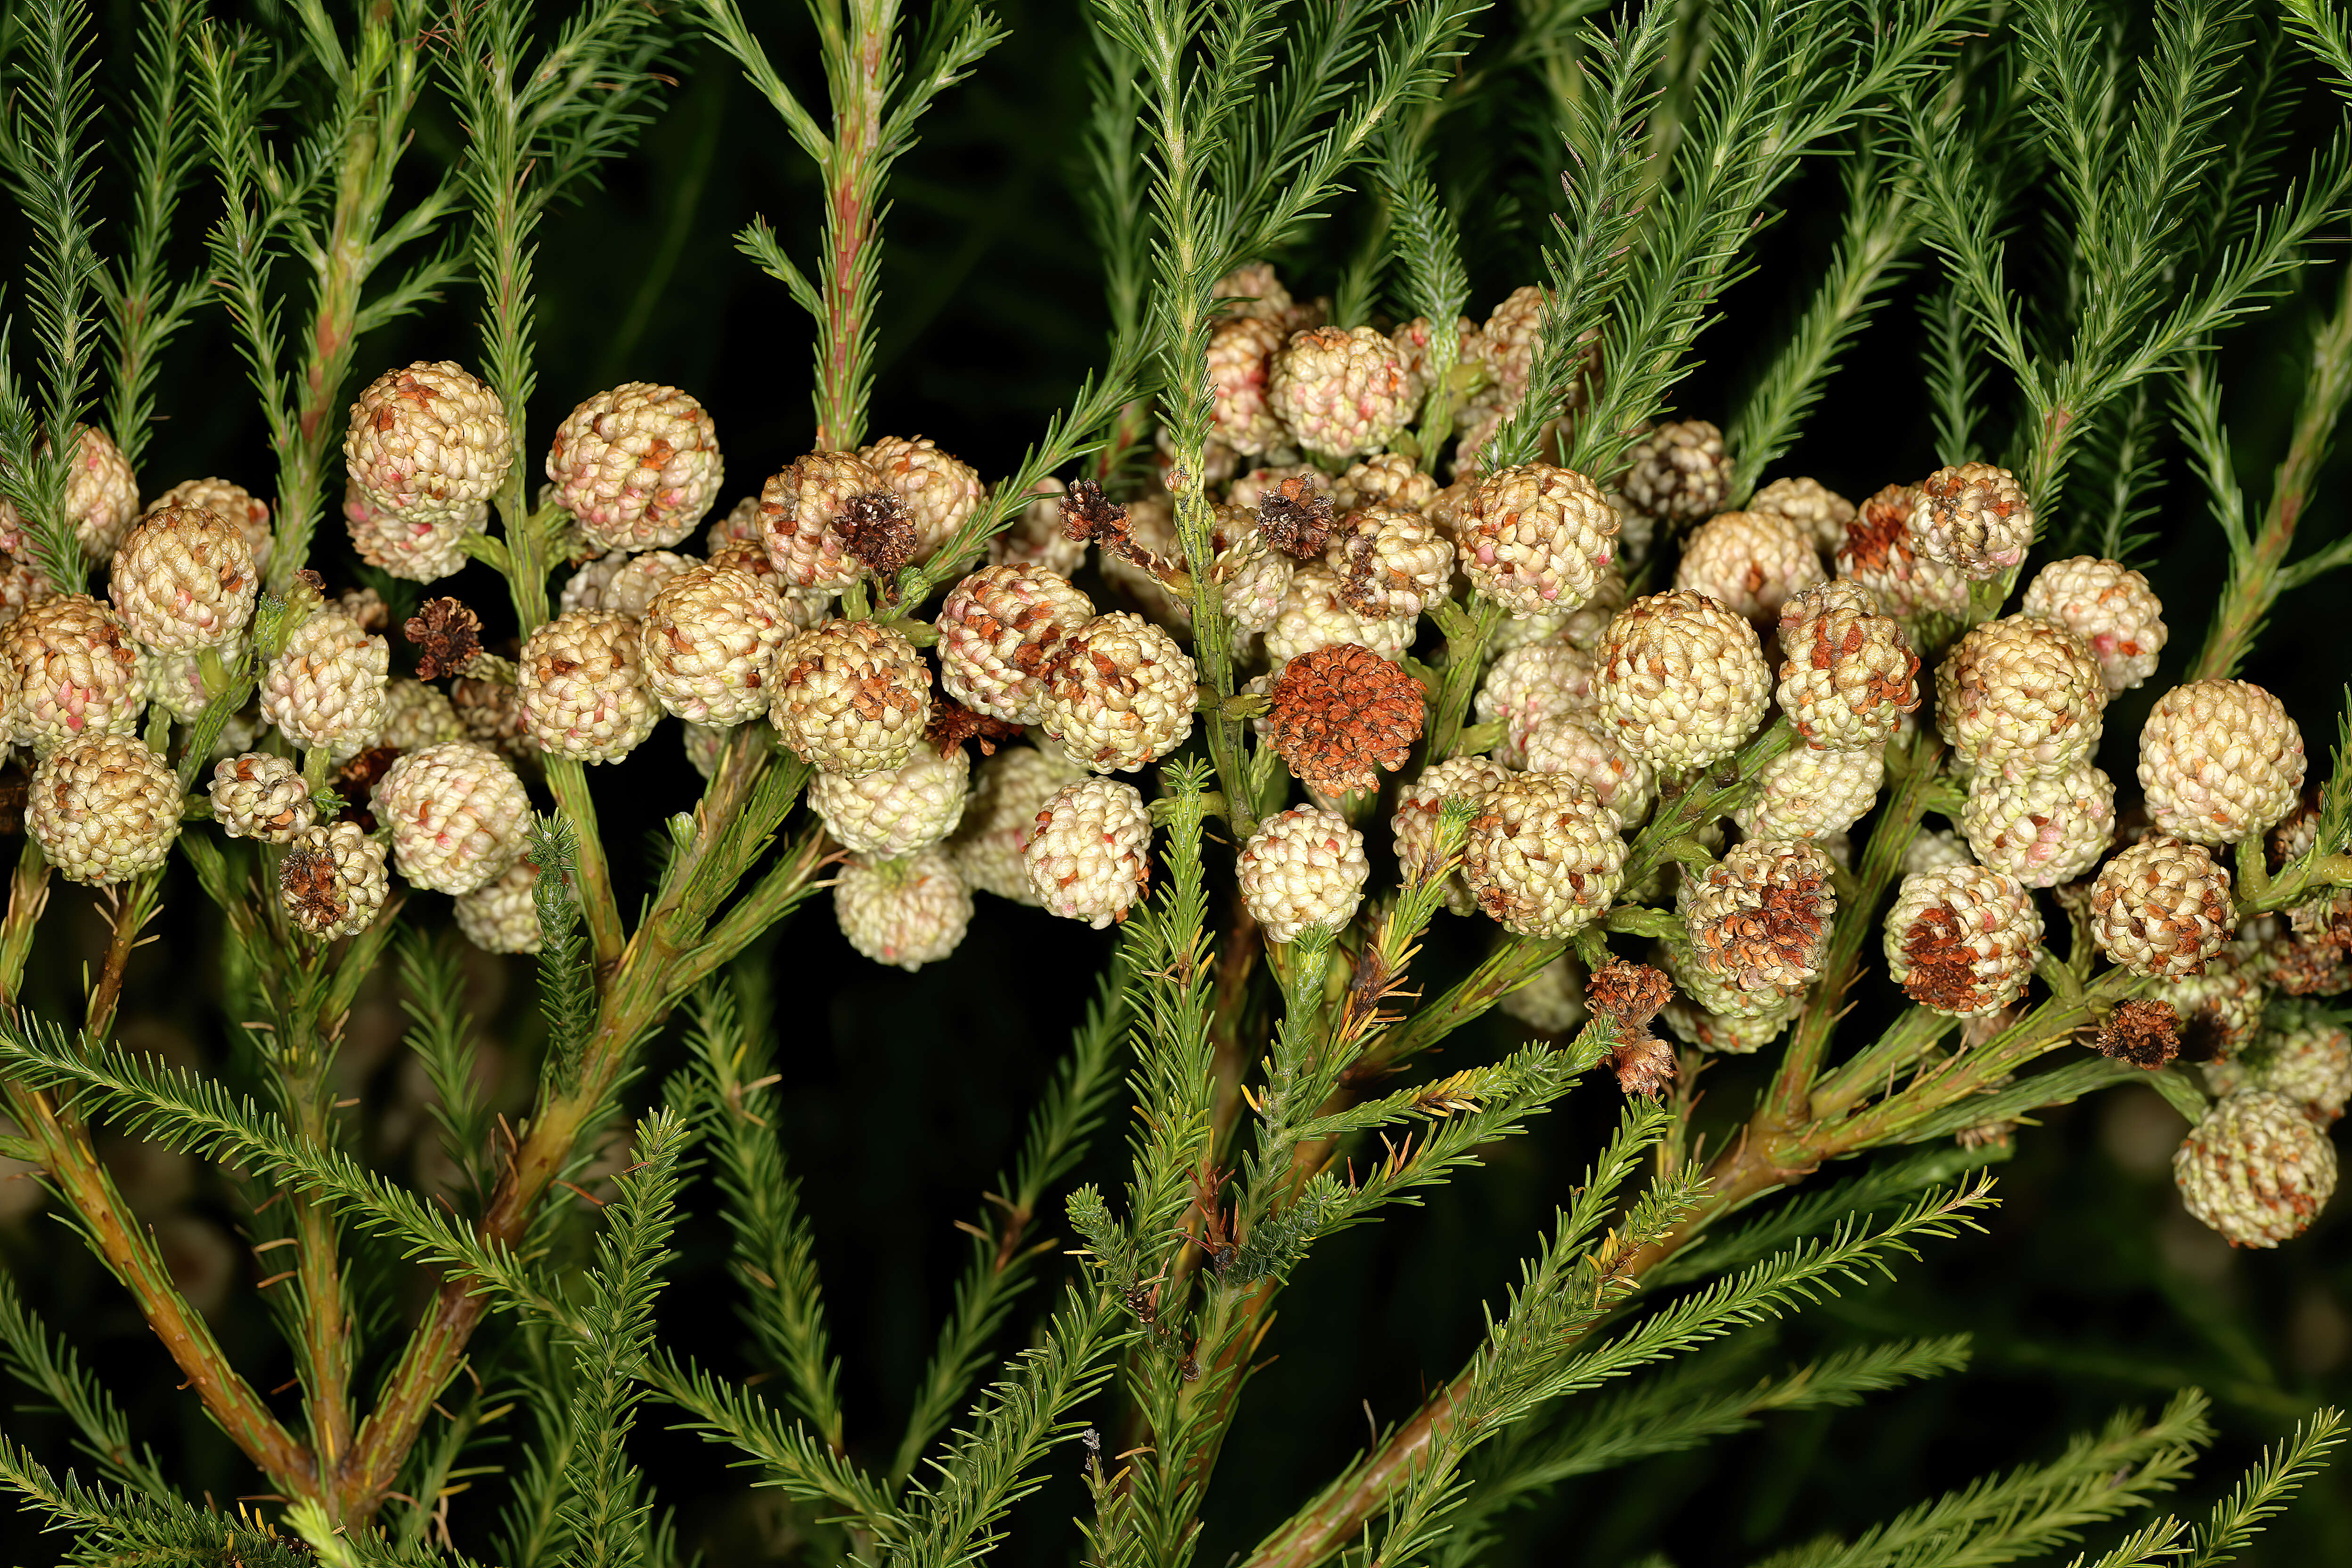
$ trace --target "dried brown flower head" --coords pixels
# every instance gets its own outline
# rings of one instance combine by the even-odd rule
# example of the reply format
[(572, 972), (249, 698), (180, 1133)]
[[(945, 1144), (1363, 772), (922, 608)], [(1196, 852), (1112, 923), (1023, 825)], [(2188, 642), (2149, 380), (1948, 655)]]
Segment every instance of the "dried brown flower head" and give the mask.
[(889, 491), (871, 491), (849, 497), (834, 524), (850, 554), (879, 577), (892, 577), (913, 559), (920, 542), (905, 502)]
[(1393, 771), (1402, 764), (1423, 725), (1423, 694), (1420, 685), (1400, 668), (1359, 644), (1341, 642), (1290, 659), (1270, 689), (1268, 729), (1272, 742), (1301, 782), (1330, 797), (1376, 786), (1380, 769)]
[(1820, 972), (1836, 905), (1830, 884), (1831, 864), (1821, 849), (1808, 843), (1781, 844), (1750, 841), (1737, 847), (1698, 879), (1686, 910), (1690, 942), (1703, 964), (1717, 978), (1745, 991), (1807, 984)]
[(2179, 1017), (2166, 1003), (2143, 999), (2133, 999), (2121, 1002), (2100, 1025), (2094, 1044), (2100, 1054), (2151, 1071), (2161, 1068), (2175, 1058), (2179, 1049)]
[(407, 638), (418, 650), (417, 678), (427, 681), (464, 673), (481, 648), (479, 617), (467, 606), (454, 597), (440, 597), (426, 602), (403, 626)]
[(1958, 917), (1948, 905), (1937, 904), (1922, 910), (1904, 937), (1904, 954), (1909, 972), (1902, 983), (1904, 991), (1915, 1001), (1934, 1009), (1958, 1015), (1976, 1011), (1990, 1000), (1975, 971), (1977, 957)]
[(397, 748), (383, 746), (362, 751), (341, 766), (333, 776), (331, 784), (345, 804), (336, 820), (352, 822), (372, 834), (377, 826), (371, 808), (374, 786), (401, 753)]
[(1110, 500), (1097, 481), (1082, 479), (1072, 481), (1058, 501), (1065, 535), (1072, 540), (1102, 544), (1110, 549), (1123, 545), (1129, 536), (1129, 508)]
[(1587, 984), (1587, 1002), (1592, 1012), (1612, 1021), (1622, 1040), (1643, 1033), (1674, 994), (1673, 984), (1664, 972), (1652, 966), (1613, 958), (1591, 974)]
[(348, 912), (344, 895), (339, 884), (333, 854), (299, 845), (288, 850), (279, 864), (280, 892), (286, 907), (307, 925), (323, 929), (342, 920)]
[(1319, 560), (1327, 549), (1333, 522), (1333, 506), (1328, 493), (1309, 478), (1294, 475), (1282, 480), (1258, 500), (1258, 531), (1273, 548), (1301, 560)]
[(934, 697), (931, 711), (924, 731), (924, 739), (944, 757), (968, 740), (976, 742), (982, 756), (993, 755), (998, 742), (1017, 739), (1024, 732), (1022, 724), (981, 714), (942, 695)]
[(1665, 1041), (1645, 1032), (1636, 1038), (1618, 1045), (1607, 1058), (1624, 1095), (1657, 1099), (1675, 1082), (1677, 1068), (1675, 1049)]

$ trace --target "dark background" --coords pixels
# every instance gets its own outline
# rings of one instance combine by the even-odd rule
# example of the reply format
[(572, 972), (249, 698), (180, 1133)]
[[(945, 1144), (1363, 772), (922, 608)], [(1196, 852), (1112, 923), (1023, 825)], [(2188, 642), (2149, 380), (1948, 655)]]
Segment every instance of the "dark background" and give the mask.
[[(2181, 1213), (2167, 1167), (2180, 1126), (2152, 1093), (2126, 1091), (2053, 1113), (2021, 1137), (1986, 1234), (1937, 1246), (1892, 1284), (1853, 1289), (1787, 1324), (1757, 1373), (1861, 1340), (1974, 1331), (1974, 1372), (1572, 1485), (1544, 1505), (1500, 1562), (1622, 1563), (1655, 1548), (1681, 1563), (1735, 1563), (1822, 1531), (1851, 1531), (1986, 1471), (2053, 1455), (2066, 1435), (2194, 1382), (2213, 1394), (2222, 1436), (2186, 1504), (2199, 1509), (2311, 1405), (2352, 1395), (2352, 1264), (2340, 1201), (2307, 1237), (2273, 1253), (2234, 1253)], [(1108, 938), (989, 898), (955, 957), (911, 976), (858, 959), (817, 900), (780, 930), (765, 960), (781, 1005), (786, 1148), (814, 1222), (855, 1447), (886, 1461), (968, 1244), (955, 1229), (1013, 1153), (1025, 1110), (1083, 1005)], [(992, 479), (1007, 472), (1099, 355), (1108, 320), (1069, 164), (1087, 105), (1085, 42), (1073, 7), (1010, 0), (1011, 38), (934, 109), (892, 185), (872, 431), (932, 437)], [(755, 212), (775, 221), (796, 258), (811, 254), (817, 188), (808, 164), (717, 52), (689, 46), (675, 62), (681, 86), (603, 190), (549, 221), (539, 257), (540, 382), (525, 448), (535, 464), (552, 423), (580, 398), (625, 378), (681, 384), (713, 409), (730, 467), (721, 510), (809, 444), (809, 322), (730, 242)], [(1454, 1371), (1614, 1114), (1614, 1092), (1594, 1083), (1419, 1208), (1324, 1242), (1289, 1290), (1213, 1493), (1199, 1563), (1222, 1563), (1308, 1496), (1366, 1437)], [(23, 1291), (89, 1355), (189, 1485), (224, 1500), (255, 1484), (206, 1424), (130, 1305), (23, 1181), (0, 1188), (10, 1218), (0, 1240)], [(1934, 468), (1915, 310), (1929, 264), (1891, 293), (1778, 473), (1809, 473), (1852, 498)], [(1721, 420), (1810, 288), (1836, 231), (1837, 179), (1820, 163), (1790, 187), (1675, 399), (1680, 413)], [(215, 1176), (124, 1147), (109, 1153), (259, 1386), (291, 1372), (249, 1285), (265, 1271), (231, 1242), (237, 1202)], [(1540, 216), (1558, 167), (1538, 129), (1465, 119), (1453, 131), (1445, 173), (1463, 216), (1476, 316), (1536, 273)], [(270, 466), (222, 316), (200, 315), (166, 362), (162, 425), (142, 465), (142, 494), (215, 471), (268, 492)], [(123, 1038), (236, 1077), (211, 918), (185, 871), (173, 872), (163, 914), (129, 974)], [(2240, 470), (2262, 495), (2300, 391), (2309, 323), (2334, 295), (2341, 226), (2291, 289), (2228, 342), (2222, 363)], [(2139, 719), (2193, 653), (2226, 561), (2201, 490), (2178, 458), (2167, 464), (2148, 569), (2175, 638), (2158, 677), (2110, 710), (2103, 763), (2129, 789)], [(775, 1505), (649, 1405), (635, 1447), (693, 1546), (757, 1557)], [(2348, 659), (2342, 577), (2285, 599), (2248, 675), (2285, 698), (2322, 773)], [(398, 1059), (396, 999), (379, 986), (354, 1016), (344, 1058), (367, 1150), (396, 1168), (419, 1169), (417, 1079)], [(662, 1311), (665, 1332), (716, 1366), (747, 1372), (706, 1183)], [(634, 758), (596, 776), (626, 907), (644, 836), (693, 790), (668, 727)], [(476, 958), (487, 1057), (518, 1109), (538, 1033), (528, 961)], [(86, 892), (59, 889), (26, 989), (50, 1016), (70, 1015), (102, 932)], [(2339, 1468), (2255, 1550), (2258, 1563), (2352, 1562), (2352, 1495)], [(362, 342), (356, 377), (418, 358), (479, 359), (467, 290)], [(1080, 1450), (1055, 1458), (1055, 1481), (1015, 1513), (1003, 1562), (1066, 1562)], [(1351, 252), (1361, 204), (1349, 202), (1277, 259), (1297, 294), (1328, 293)], [(1711, 1120), (1744, 1112), (1762, 1068), (1734, 1059), (1707, 1075)], [(1433, 989), (1477, 950), (1472, 924), (1441, 915), (1425, 969)], [(798, 17), (763, 24), (808, 102), (823, 101)], [(1491, 1059), (1519, 1036), (1493, 1018), (1450, 1041), (1441, 1066)], [(58, 1422), (27, 1411), (6, 1425), (51, 1463), (68, 1462)], [(2334, 464), (2304, 527), (2314, 543), (2344, 527)], [(457, 1499), (459, 1535), (480, 1548), (495, 1486)], [(1123, 1168), (1118, 1132), (1105, 1130), (1087, 1174), (1115, 1184)], [(418, 171), (450, 153), (445, 115), (419, 131)], [(479, 567), (450, 586), (484, 605), (503, 597)], [(24, 1561), (56, 1555), (20, 1521), (7, 1544)], [(414, 1280), (367, 1287), (386, 1313), (414, 1295)], [(2315, 86), (2305, 127), (2340, 112)], [(1890, 1005), (1883, 988), (1866, 995), (1856, 1030)]]

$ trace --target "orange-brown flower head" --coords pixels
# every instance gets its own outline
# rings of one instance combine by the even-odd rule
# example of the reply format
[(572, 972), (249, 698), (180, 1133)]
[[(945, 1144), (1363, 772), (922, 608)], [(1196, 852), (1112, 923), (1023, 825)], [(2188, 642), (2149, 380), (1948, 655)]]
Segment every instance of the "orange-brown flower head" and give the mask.
[(1286, 665), (1270, 689), (1269, 737), (1297, 777), (1310, 788), (1330, 797), (1377, 786), (1380, 771), (1399, 769), (1423, 728), (1423, 695), (1420, 685), (1399, 668), (1360, 645), (1342, 643), (1297, 656)]

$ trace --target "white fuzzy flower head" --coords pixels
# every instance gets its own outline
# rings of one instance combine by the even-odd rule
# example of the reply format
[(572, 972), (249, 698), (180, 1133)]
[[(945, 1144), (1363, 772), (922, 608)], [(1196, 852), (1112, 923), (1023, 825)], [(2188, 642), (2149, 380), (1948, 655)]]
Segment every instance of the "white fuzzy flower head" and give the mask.
[(1024, 852), (1040, 811), (1054, 793), (1088, 775), (1056, 752), (1042, 751), (1027, 744), (1003, 747), (979, 765), (963, 816), (947, 847), (968, 887), (1034, 907), (1040, 902), (1028, 881)]
[(2301, 731), (2275, 696), (2242, 679), (2208, 679), (2185, 683), (2168, 691), (2153, 707), (2141, 732), (2138, 773), (2151, 819), (2159, 830), (2183, 839), (2211, 845), (2232, 844), (2270, 828), (2296, 806), (2307, 765)]
[(311, 616), (289, 638), (280, 656), (263, 671), (260, 694), (262, 715), (293, 743), (307, 748), (324, 747), (338, 763), (358, 753), (382, 731), (387, 709), (389, 647), (383, 637), (367, 633), (356, 619), (338, 611), (324, 610)]
[(458, 572), (466, 565), (465, 541), (488, 531), (488, 502), (453, 505), (424, 504), (409, 509), (396, 508), (355, 482), (347, 486), (342, 509), (349, 536), (362, 561), (403, 580), (429, 584)]
[(1733, 811), (1734, 821), (1749, 837), (1783, 841), (1823, 841), (1851, 829), (1874, 805), (1885, 782), (1884, 744), (1849, 752), (1829, 752), (1798, 748), (1769, 759), (1759, 772), (1753, 795)]
[(1501, 723), (1504, 736), (1496, 750), (1498, 760), (1512, 767), (1524, 763), (1527, 738), (1545, 721), (1564, 714), (1594, 711), (1599, 668), (1594, 657), (1563, 641), (1548, 641), (1515, 647), (1496, 658), (1486, 671), (1476, 694), (1474, 710), (1479, 724)]
[(1116, 612), (1093, 618), (1066, 635), (1058, 655), (1047, 668), (1042, 726), (1074, 763), (1102, 773), (1133, 770), (1157, 759), (1183, 743), (1192, 730), (1197, 676), (1193, 662), (1167, 633), (1129, 613)]
[(1748, 503), (1748, 510), (1778, 514), (1801, 526), (1811, 540), (1816, 549), (1825, 553), (1834, 552), (1843, 542), (1847, 525), (1857, 517), (1856, 505), (1810, 478), (1793, 477), (1775, 479), (1756, 491)]
[(970, 762), (962, 746), (950, 747), (943, 755), (934, 745), (919, 745), (899, 767), (850, 776), (819, 772), (808, 785), (808, 801), (835, 838), (852, 852), (887, 858), (905, 855), (948, 837), (961, 819), (969, 793)]
[(838, 591), (871, 574), (855, 549), (849, 526), (853, 503), (871, 497), (891, 495), (883, 476), (856, 453), (817, 452), (804, 457), (766, 480), (760, 500), (758, 521), (775, 570), (793, 587)]
[(176, 774), (166, 761), (132, 736), (89, 732), (68, 740), (47, 752), (35, 770), (26, 799), (25, 826), (48, 861), (66, 880), (100, 887), (120, 883), (162, 866), (181, 827), (181, 794)]
[(1976, 866), (1949, 866), (1905, 877), (1885, 927), (1888, 973), (1916, 1004), (1948, 1016), (1982, 1016), (2011, 1005), (2023, 994), (2042, 949), (2044, 928), (2026, 886), (2005, 873)]
[(1906, 715), (1918, 707), (1917, 658), (1900, 622), (1878, 613), (1876, 597), (1860, 584), (1843, 579), (1805, 589), (1790, 598), (1780, 611), (1780, 639), (1784, 656), (1776, 697), (1798, 733), (1815, 750), (1852, 751), (1884, 742), (1896, 734)]
[(1418, 623), (1412, 618), (1368, 616), (1349, 605), (1345, 583), (1328, 568), (1318, 563), (1297, 566), (1265, 637), (1267, 656), (1276, 671), (1293, 658), (1346, 642), (1361, 646), (1391, 661), (1399, 660), (1412, 645)]
[(1972, 780), (1960, 821), (1970, 848), (1979, 864), (2011, 874), (2028, 887), (2047, 888), (2077, 879), (2096, 864), (2112, 841), (2116, 826), (2115, 785), (2105, 773), (2084, 761), (2064, 773), (2010, 781), (1990, 773), (1979, 773)]
[(283, 845), (315, 821), (315, 807), (298, 767), (289, 760), (270, 754), (255, 752), (223, 759), (215, 764), (208, 791), (215, 821), (227, 837), (249, 837)]
[(724, 474), (721, 456), (710, 416), (694, 397), (675, 387), (632, 381), (582, 402), (562, 422), (551, 440), (544, 469), (560, 504), (574, 517), (583, 533), (598, 548), (640, 550), (677, 543), (691, 532), (716, 499)]
[(2020, 483), (2009, 469), (1972, 461), (1939, 469), (1917, 486), (1908, 526), (1912, 542), (1920, 556), (1954, 567), (1971, 581), (1986, 580), (2020, 563), (2032, 542), (2035, 516)]
[(2068, 772), (2094, 753), (2099, 742), (2106, 689), (2096, 660), (2080, 637), (2054, 623), (2021, 614), (1984, 623), (1965, 634), (1937, 670), (1937, 725), (1962, 761), (1970, 768), (1995, 770), (2013, 778)]
[(2352, 1032), (2324, 1016), (2263, 1034), (2237, 1054), (2207, 1063), (2203, 1070), (2210, 1089), (2221, 1097), (2256, 1089), (2281, 1095), (2296, 1103), (2315, 1124), (2324, 1129), (2340, 1119), (2352, 1097)]
[[(68, 472), (65, 509), (85, 556), (93, 561), (109, 557), (140, 511), (137, 482), (127, 458), (104, 432), (89, 426), (74, 426), (74, 457)], [(10, 501), (0, 497), (0, 551), (14, 555), (26, 551), (22, 520)]]
[(1780, 617), (1784, 605), (1800, 591), (1826, 582), (1828, 575), (1808, 527), (1773, 512), (1745, 510), (1717, 513), (1686, 535), (1673, 585), (1711, 597), (1760, 626), (1768, 626)]
[(2062, 624), (2083, 638), (2099, 662), (2110, 695), (2141, 685), (2154, 671), (2169, 633), (2161, 616), (2162, 606), (2142, 574), (2119, 563), (2090, 556), (2079, 556), (2044, 565), (2027, 587), (2021, 604), (2021, 612)]
[(973, 514), (983, 494), (983, 488), (973, 468), (940, 450), (930, 438), (885, 437), (860, 449), (858, 455), (881, 479), (886, 489), (902, 503), (916, 536), (918, 560), (941, 545)]
[(0, 714), (5, 714), (14, 743), (28, 745), (38, 757), (82, 735), (130, 733), (135, 727), (145, 697), (133, 643), (114, 610), (85, 595), (61, 595), (32, 604), (0, 630)]
[(1213, 399), (1213, 429), (1223, 443), (1240, 454), (1259, 454), (1287, 444), (1288, 431), (1268, 405), (1267, 389), (1275, 357), (1286, 336), (1277, 320), (1236, 314), (1219, 321), (1212, 330), (1208, 353), (1208, 374)]
[(2313, 1223), (2335, 1190), (2338, 1161), (2333, 1145), (2293, 1100), (2280, 1094), (2256, 1090), (2229, 1096), (2216, 1104), (2187, 1136), (2174, 1157), (2174, 1177), (2189, 1213), (2236, 1246), (2272, 1248), (2302, 1234)]
[[(564, 584), (558, 603), (559, 614), (580, 610), (604, 610), (641, 618), (656, 595), (674, 578), (697, 563), (668, 550), (653, 550), (636, 553), (616, 551), (583, 564)], [(763, 581), (775, 582), (772, 569), (763, 574)]]
[(1909, 531), (1909, 521), (1917, 495), (1914, 486), (1887, 486), (1861, 503), (1834, 552), (1838, 574), (1864, 585), (1877, 596), (1884, 613), (1908, 621), (1924, 615), (1958, 615), (1967, 608), (1969, 582), (1957, 568), (1920, 554)]
[(1678, 897), (1693, 955), (1714, 980), (1750, 994), (1803, 987), (1818, 976), (1823, 964), (1836, 906), (1830, 858), (1814, 845), (1749, 840), (1731, 847), (1717, 864), (1685, 879)]
[(1481, 909), (1515, 934), (1549, 937), (1567, 936), (1603, 913), (1622, 885), (1625, 847), (1617, 814), (1602, 805), (1586, 785), (1564, 775), (1523, 773), (1511, 776), (1495, 787), (1471, 827), (1465, 855), (1465, 878)]
[(1626, 497), (1645, 515), (1673, 525), (1694, 523), (1717, 513), (1727, 496), (1732, 466), (1719, 428), (1708, 421), (1692, 420), (1662, 423), (1630, 449), (1622, 487)]
[(1597, 710), (1626, 750), (1664, 773), (1705, 766), (1731, 754), (1758, 727), (1769, 706), (1771, 679), (1756, 632), (1744, 617), (1698, 593), (1675, 591), (1637, 599), (1611, 621), (1601, 649)]
[(1621, 520), (1616, 510), (1586, 476), (1542, 462), (1503, 468), (1479, 481), (1458, 515), (1456, 537), (1462, 568), (1475, 588), (1515, 617), (1576, 609), (1594, 595), (1613, 562)]
[(1439, 490), (1434, 478), (1420, 469), (1412, 458), (1396, 453), (1380, 453), (1353, 461), (1330, 485), (1335, 512), (1341, 514), (1373, 507), (1415, 512), (1422, 511)]
[(1305, 451), (1333, 461), (1383, 448), (1412, 417), (1412, 406), (1402, 356), (1392, 342), (1372, 328), (1317, 327), (1295, 332), (1273, 358), (1266, 380), (1266, 405)]
[[(1260, 634), (1272, 629), (1289, 594), (1297, 563), (1291, 557), (1270, 546), (1253, 528), (1239, 531), (1238, 542), (1218, 551), (1211, 574), (1221, 590), (1222, 607), (1241, 633)], [(1216, 510), (1221, 514), (1242, 510), (1221, 505)]]
[(373, 788), (373, 810), (390, 830), (396, 868), (403, 878), (417, 887), (457, 895), (469, 893), (500, 877), (524, 854), (531, 810), (528, 795), (511, 765), (498, 752), (471, 742), (456, 740), (406, 753), (395, 760)]
[(776, 657), (793, 629), (780, 600), (766, 580), (731, 568), (698, 564), (673, 576), (649, 604), (638, 636), (647, 687), (665, 710), (694, 723), (719, 727), (740, 723), (762, 714), (772, 702)]
[(663, 713), (647, 683), (637, 620), (613, 611), (573, 611), (541, 626), (524, 641), (518, 662), (518, 692), (526, 731), (543, 751), (591, 763), (614, 762), (630, 752), (650, 734)]
[(421, 517), (427, 512), (469, 513), (493, 498), (514, 463), (514, 440), (505, 410), (494, 392), (460, 366), (447, 361), (421, 363), (384, 373), (363, 390), (351, 410), (343, 449), (351, 480), (376, 508)]
[(461, 933), (476, 947), (491, 953), (534, 954), (541, 951), (542, 938), (534, 891), (538, 877), (537, 868), (529, 858), (520, 858), (499, 878), (455, 900), (453, 911)]
[(973, 912), (973, 898), (944, 851), (933, 847), (902, 858), (856, 858), (844, 867), (834, 886), (835, 910), (839, 928), (854, 948), (872, 961), (912, 971), (949, 956), (963, 939)]
[[(1394, 851), (1402, 878), (1409, 882), (1426, 876), (1434, 848), (1439, 820), (1446, 800), (1459, 798), (1481, 807), (1493, 790), (1512, 774), (1509, 769), (1484, 756), (1458, 756), (1426, 767), (1418, 778), (1400, 789), (1391, 824)], [(1446, 878), (1444, 896), (1446, 907), (1457, 915), (1471, 915), (1477, 907), (1457, 866)]]
[(1030, 563), (985, 567), (963, 578), (947, 595), (936, 622), (940, 634), (938, 651), (943, 685), (952, 698), (978, 713), (1022, 724), (1036, 723), (1044, 714), (1045, 673), (1064, 637), (1095, 616), (1093, 603), (1063, 575)]
[(1454, 565), (1454, 547), (1420, 513), (1373, 505), (1345, 514), (1334, 528), (1325, 563), (1341, 581), (1343, 597), (1360, 613), (1389, 619), (1413, 620), (1446, 594)]
[(1593, 714), (1570, 710), (1547, 716), (1527, 731), (1517, 748), (1529, 773), (1563, 774), (1579, 780), (1593, 790), (1601, 803), (1613, 810), (1629, 825), (1642, 820), (1653, 798), (1655, 782), (1649, 765), (1623, 750), (1609, 729)]
[(930, 715), (929, 674), (919, 655), (901, 634), (870, 620), (827, 622), (790, 640), (778, 653), (771, 720), (787, 747), (822, 772), (847, 776), (898, 766), (915, 747)]
[(1312, 926), (1337, 931), (1354, 916), (1370, 874), (1361, 835), (1337, 814), (1314, 806), (1300, 806), (1265, 818), (1239, 853), (1237, 870), (1242, 899), (1272, 942), (1290, 942)]
[(151, 512), (131, 529), (114, 555), (109, 592), (126, 626), (139, 641), (160, 651), (183, 652), (234, 643), (251, 619), (259, 577), (244, 534), (233, 522), (200, 508), (176, 507)]
[(2229, 877), (2204, 847), (2155, 835), (2120, 851), (2099, 874), (2091, 892), (2091, 931), (2095, 943), (2111, 961), (2135, 973), (2173, 980), (2199, 974), (2234, 932), (2236, 922)]
[(1140, 795), (1132, 785), (1097, 776), (1066, 785), (1050, 796), (1038, 812), (1024, 855), (1030, 889), (1045, 909), (1059, 917), (1084, 921), (1097, 930), (1124, 918), (1130, 905), (1144, 893), (1150, 879), (1150, 817)]
[(148, 516), (171, 507), (186, 506), (207, 510), (237, 528), (245, 538), (257, 570), (267, 570), (273, 545), (268, 505), (235, 481), (211, 477), (180, 482), (146, 505)]

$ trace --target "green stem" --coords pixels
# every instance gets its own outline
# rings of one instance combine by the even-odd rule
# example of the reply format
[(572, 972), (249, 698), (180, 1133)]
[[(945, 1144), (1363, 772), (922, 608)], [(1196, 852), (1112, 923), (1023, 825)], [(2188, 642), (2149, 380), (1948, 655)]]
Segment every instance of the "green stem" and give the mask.
[(620, 958), (625, 942), (620, 915), (611, 882), (609, 865), (599, 830), (595, 804), (587, 784), (584, 765), (576, 759), (549, 754), (544, 759), (544, 775), (560, 808), (572, 821), (578, 842), (576, 868), (581, 900), (600, 973), (609, 970)]

